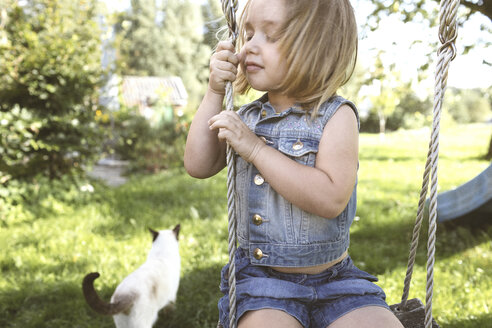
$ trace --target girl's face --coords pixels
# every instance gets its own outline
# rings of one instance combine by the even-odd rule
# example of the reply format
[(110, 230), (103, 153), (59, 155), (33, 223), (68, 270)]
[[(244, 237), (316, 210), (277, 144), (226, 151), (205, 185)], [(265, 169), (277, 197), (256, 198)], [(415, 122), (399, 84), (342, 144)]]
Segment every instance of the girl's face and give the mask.
[(285, 59), (281, 56), (277, 39), (277, 33), (281, 27), (285, 17), (285, 11), (284, 0), (251, 0), (251, 4), (247, 13), (247, 17), (244, 25), (245, 29), (245, 43), (240, 52), (241, 64), (241, 68), (252, 88), (261, 91), (265, 91), (271, 93), (275, 93), (280, 91), (278, 87), (286, 75), (287, 70)]

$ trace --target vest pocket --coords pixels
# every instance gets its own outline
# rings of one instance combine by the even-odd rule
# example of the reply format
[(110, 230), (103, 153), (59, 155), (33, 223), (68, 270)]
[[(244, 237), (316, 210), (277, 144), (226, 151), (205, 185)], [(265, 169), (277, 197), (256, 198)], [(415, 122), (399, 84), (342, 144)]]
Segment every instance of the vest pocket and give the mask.
[(319, 141), (314, 139), (306, 138), (280, 137), (278, 143), (278, 150), (292, 159), (299, 163), (309, 166), (314, 167), (316, 155), (318, 151)]

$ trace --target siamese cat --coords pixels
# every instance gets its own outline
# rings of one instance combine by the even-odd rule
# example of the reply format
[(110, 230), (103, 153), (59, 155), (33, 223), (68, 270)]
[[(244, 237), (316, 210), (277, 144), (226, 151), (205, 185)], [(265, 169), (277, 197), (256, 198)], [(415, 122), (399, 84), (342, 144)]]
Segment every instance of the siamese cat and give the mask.
[(146, 262), (128, 276), (118, 285), (111, 298), (111, 303), (104, 302), (95, 291), (93, 283), (99, 276), (98, 272), (89, 273), (84, 277), (82, 287), (85, 298), (90, 307), (100, 314), (107, 315), (112, 315), (117, 328), (150, 328), (156, 321), (160, 310), (171, 303), (175, 302), (180, 278), (180, 258), (178, 246), (178, 237), (180, 229), (179, 223), (173, 230), (166, 230), (156, 231), (149, 229), (153, 236), (153, 243)]

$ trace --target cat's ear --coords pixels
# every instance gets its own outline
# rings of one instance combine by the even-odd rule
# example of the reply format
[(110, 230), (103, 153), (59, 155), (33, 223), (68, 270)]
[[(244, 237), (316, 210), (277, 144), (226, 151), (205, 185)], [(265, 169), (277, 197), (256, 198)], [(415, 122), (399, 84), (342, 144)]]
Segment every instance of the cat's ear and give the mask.
[(153, 228), (148, 228), (148, 229), (151, 233), (153, 237), (153, 243), (156, 240), (159, 234), (159, 232), (152, 229)]
[(174, 227), (173, 232), (176, 238), (176, 240), (178, 240), (180, 229), (180, 224), (178, 224)]

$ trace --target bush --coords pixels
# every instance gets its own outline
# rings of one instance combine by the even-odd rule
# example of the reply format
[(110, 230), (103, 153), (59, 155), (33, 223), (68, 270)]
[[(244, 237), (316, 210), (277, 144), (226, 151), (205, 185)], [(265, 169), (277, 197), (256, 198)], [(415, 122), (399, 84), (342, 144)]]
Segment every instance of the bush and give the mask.
[[(401, 128), (406, 129), (417, 129), (426, 126), (430, 126), (432, 119), (432, 102), (428, 98), (423, 100), (419, 99), (414, 93), (410, 92), (405, 94), (395, 109), (387, 119), (386, 124), (386, 131), (394, 131)], [(361, 123), (361, 130), (364, 132), (368, 132), (375, 133), (379, 132), (379, 118), (376, 110), (371, 110), (368, 116)]]
[(119, 111), (114, 113), (113, 136), (114, 151), (121, 159), (130, 161), (130, 170), (137, 171), (157, 172), (163, 169), (178, 167), (183, 166), (183, 156), (188, 124), (188, 118), (183, 115), (179, 115), (168, 105), (162, 103), (154, 106), (156, 114), (150, 120), (138, 114), (136, 108), (128, 108), (122, 107)]
[(93, 184), (98, 182), (92, 182), (82, 177), (67, 175), (55, 180), (52, 180), (42, 175), (37, 175), (28, 181), (16, 180), (12, 180), (7, 184), (0, 184), (0, 226), (6, 227), (23, 222), (41, 218), (43, 217), (65, 213), (66, 208), (66, 204), (75, 205), (83, 205), (96, 199), (90, 195), (94, 190)]
[(100, 61), (100, 32), (94, 17), (95, 1), (75, 1), (35, 0), (21, 5), (12, 1), (7, 8), (7, 21), (4, 29), (0, 30), (0, 54), (2, 60), (0, 66), (0, 172), (0, 179), (4, 180), (21, 178), (28, 179), (40, 174), (54, 179), (75, 171), (80, 171), (83, 165), (91, 162), (99, 150), (102, 133), (95, 121), (95, 112), (98, 108), (98, 88), (101, 84), (103, 73)]
[(492, 87), (488, 90), (474, 89), (463, 89), (449, 88), (444, 104), (445, 107), (449, 112), (455, 121), (459, 123), (471, 123), (484, 122), (492, 118), (492, 109), (490, 101), (490, 94)]

